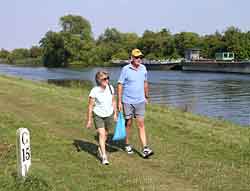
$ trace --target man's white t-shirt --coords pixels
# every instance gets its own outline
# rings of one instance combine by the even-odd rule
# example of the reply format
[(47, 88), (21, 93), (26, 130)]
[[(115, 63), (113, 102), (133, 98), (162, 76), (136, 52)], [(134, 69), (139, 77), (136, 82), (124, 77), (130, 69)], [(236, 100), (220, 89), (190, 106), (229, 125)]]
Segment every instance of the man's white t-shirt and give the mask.
[[(112, 94), (113, 92), (114, 94), (114, 89), (110, 84), (110, 89), (108, 85), (107, 85), (105, 89), (100, 88), (102, 87), (96, 86), (90, 91), (89, 97), (95, 99), (95, 103), (93, 111), (95, 114), (101, 117), (107, 117), (111, 115), (112, 115), (113, 111), (112, 98)], [(111, 87), (111, 91), (110, 90)], [(110, 92), (112, 91), (112, 93)]]

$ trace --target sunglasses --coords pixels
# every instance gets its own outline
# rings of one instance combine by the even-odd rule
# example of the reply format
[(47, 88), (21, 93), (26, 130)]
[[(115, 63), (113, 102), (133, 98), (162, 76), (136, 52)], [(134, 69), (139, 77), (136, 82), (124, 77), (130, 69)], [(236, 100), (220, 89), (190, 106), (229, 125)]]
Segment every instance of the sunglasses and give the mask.
[(104, 81), (109, 80), (109, 76), (105, 78), (100, 79), (102, 80), (100, 81)]
[(140, 56), (136, 57), (134, 56), (135, 59), (140, 59), (138, 58), (142, 59), (142, 57)]

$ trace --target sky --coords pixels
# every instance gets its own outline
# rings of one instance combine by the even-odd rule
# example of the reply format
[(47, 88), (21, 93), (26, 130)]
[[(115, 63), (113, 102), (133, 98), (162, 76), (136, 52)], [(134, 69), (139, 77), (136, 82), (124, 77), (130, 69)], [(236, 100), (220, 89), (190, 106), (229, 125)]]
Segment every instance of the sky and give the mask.
[(59, 20), (60, 17), (68, 14), (80, 15), (90, 21), (94, 37), (96, 38), (105, 31), (107, 27), (113, 27), (122, 32), (134, 32), (141, 36), (146, 29), (156, 31), (166, 28), (170, 30), (173, 34), (184, 31), (195, 32), (201, 35), (212, 34), (217, 30), (221, 32), (225, 31), (227, 27), (232, 26), (239, 27), (243, 32), (250, 31), (250, 0), (156, 0), (66, 0), (2, 0), (0, 7), (0, 47), (9, 50), (16, 48), (29, 48), (34, 45), (38, 45), (40, 40), (49, 30), (56, 31), (60, 31)]

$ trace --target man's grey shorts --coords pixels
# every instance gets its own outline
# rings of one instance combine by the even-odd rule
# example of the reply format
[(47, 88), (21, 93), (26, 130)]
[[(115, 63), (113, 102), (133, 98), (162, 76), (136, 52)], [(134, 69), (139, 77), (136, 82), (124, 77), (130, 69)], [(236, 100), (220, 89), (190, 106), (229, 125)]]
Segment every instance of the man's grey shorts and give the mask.
[(145, 112), (145, 102), (140, 102), (142, 103), (134, 104), (123, 103), (123, 109), (125, 117), (125, 119), (136, 118), (136, 117), (140, 117), (144, 118)]

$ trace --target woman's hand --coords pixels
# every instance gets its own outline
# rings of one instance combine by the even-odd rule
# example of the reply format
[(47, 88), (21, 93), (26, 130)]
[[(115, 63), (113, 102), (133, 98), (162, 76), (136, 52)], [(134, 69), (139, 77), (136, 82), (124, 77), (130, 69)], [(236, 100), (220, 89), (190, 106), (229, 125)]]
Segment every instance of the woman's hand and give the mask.
[(118, 110), (121, 111), (123, 110), (123, 106), (121, 102), (119, 102), (118, 105)]
[(92, 121), (90, 120), (88, 120), (86, 125), (86, 129), (87, 127), (88, 129), (92, 127)]
[(86, 120), (87, 118), (86, 128), (91, 128), (92, 126), (92, 116), (93, 108), (95, 100), (94, 98), (90, 97), (89, 96), (88, 107), (87, 117)]
[(115, 122), (116, 122), (118, 118), (117, 113), (116, 114), (115, 112), (113, 117)]

